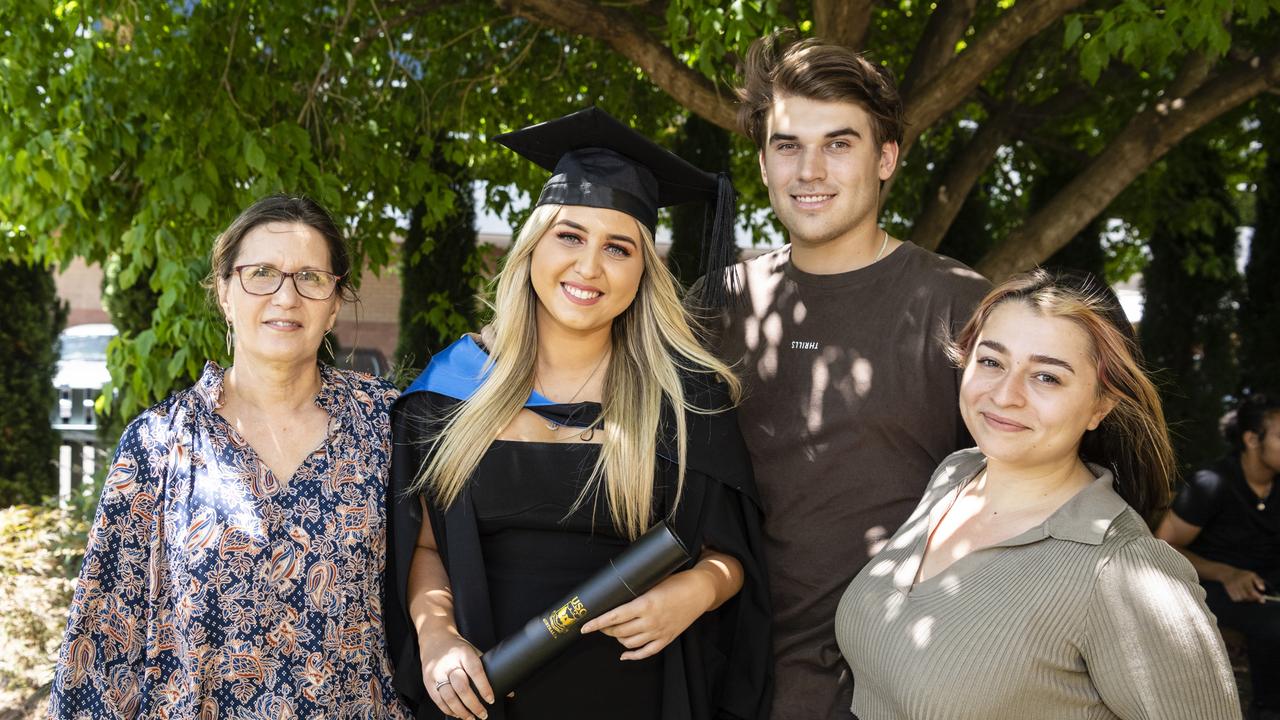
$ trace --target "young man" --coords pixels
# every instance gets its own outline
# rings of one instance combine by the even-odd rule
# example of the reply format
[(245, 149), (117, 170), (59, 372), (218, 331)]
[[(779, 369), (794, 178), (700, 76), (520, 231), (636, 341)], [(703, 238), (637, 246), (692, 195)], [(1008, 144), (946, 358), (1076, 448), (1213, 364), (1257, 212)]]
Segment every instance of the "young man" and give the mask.
[(1251, 718), (1280, 720), (1280, 602), (1274, 599), (1280, 594), (1280, 487), (1276, 482), (1280, 469), (1280, 398), (1254, 394), (1225, 417), (1222, 430), (1233, 450), (1231, 454), (1194, 474), (1179, 492), (1156, 534), (1184, 555), (1195, 568), (1206, 591), (1206, 602), (1221, 626), (1234, 628), (1245, 634), (1254, 690)]
[(761, 171), (774, 211), (788, 232), (791, 245), (730, 268), (733, 297), (710, 329), (721, 356), (737, 365), (749, 390), (739, 412), (766, 510), (766, 549), (774, 607), (775, 685), (774, 719), (849, 718), (852, 683), (835, 641), (832, 621), (846, 585), (915, 507), (935, 466), (952, 451), (969, 444), (957, 411), (958, 374), (943, 349), (944, 335), (962, 324), (991, 285), (964, 265), (889, 236), (877, 223), (881, 184), (895, 171), (902, 128), (902, 104), (890, 73), (848, 49), (811, 40), (784, 47), (767, 37), (755, 44), (748, 56), (739, 122), (758, 145)]

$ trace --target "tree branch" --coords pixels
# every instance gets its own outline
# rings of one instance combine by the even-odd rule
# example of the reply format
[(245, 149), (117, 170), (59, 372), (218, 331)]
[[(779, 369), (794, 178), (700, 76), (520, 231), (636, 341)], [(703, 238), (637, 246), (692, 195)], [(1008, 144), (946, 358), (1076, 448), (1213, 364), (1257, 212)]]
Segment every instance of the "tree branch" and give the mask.
[(977, 0), (941, 0), (930, 16), (924, 32), (913, 54), (910, 64), (903, 77), (900, 90), (904, 97), (911, 95), (913, 88), (928, 83), (955, 55), (956, 45), (964, 35), (976, 11)]
[(991, 118), (978, 129), (970, 140), (948, 164), (940, 183), (926, 195), (922, 213), (916, 218), (909, 237), (910, 241), (924, 249), (935, 250), (956, 218), (968, 194), (990, 164), (1000, 146), (1008, 139), (1015, 121), (1014, 113), (1002, 113)]
[[(330, 52), (326, 52), (323, 62), (308, 90), (306, 98), (296, 120), (296, 124), (303, 125), (309, 113), (315, 110), (315, 101), (321, 85), (332, 65), (332, 56)], [(352, 16), (355, 6), (355, 0), (349, 0), (344, 14), (334, 30), (331, 47), (338, 47), (339, 40)], [(318, 127), (319, 119), (317, 116), (317, 133), (319, 132)]]
[(1023, 135), (1022, 129), (1065, 112), (1081, 100), (1085, 93), (1083, 87), (1073, 86), (1064, 89), (1049, 99), (1034, 106), (1007, 106), (994, 108), (987, 121), (978, 129), (970, 140), (948, 163), (939, 185), (925, 195), (923, 212), (916, 218), (909, 238), (913, 243), (929, 250), (935, 250), (956, 218), (967, 196), (989, 166), (998, 149), (1009, 140)]
[(1016, 49), (1059, 19), (1068, 11), (1082, 4), (1085, 0), (1040, 0), (1036, 2), (1017, 3), (966, 50), (951, 61), (929, 81), (919, 85), (904, 101), (907, 124), (901, 155), (905, 156), (920, 134), (962, 101), (1002, 62)]
[[(1280, 50), (1265, 57), (1255, 57), (1248, 64), (1234, 66), (1209, 82), (1202, 82), (1199, 90), (1185, 98), (1172, 98), (1139, 112), (1093, 161), (1046, 205), (1010, 234), (976, 266), (979, 271), (996, 281), (1041, 262), (1063, 247), (1143, 172), (1185, 137), (1223, 114), (1280, 83)], [(1201, 61), (1192, 55), (1185, 63), (1179, 78), (1195, 72), (1195, 65)]]
[(1199, 89), (1208, 78), (1212, 70), (1212, 64), (1202, 51), (1194, 51), (1186, 59), (1181, 66), (1174, 80), (1167, 89), (1166, 97), (1173, 98), (1182, 98)]
[(734, 102), (730, 95), (724, 94), (706, 77), (685, 65), (655, 36), (629, 13), (584, 0), (497, 0), (498, 5), (521, 17), (565, 32), (584, 35), (603, 41), (624, 57), (634, 63), (659, 87), (679, 103), (710, 122), (733, 132), (738, 132)]
[(812, 7), (815, 35), (828, 42), (856, 49), (861, 49), (870, 25), (871, 16), (874, 0), (813, 0)]
[(452, 4), (454, 0), (425, 0), (404, 9), (400, 14), (371, 26), (363, 32), (352, 49), (352, 55), (359, 55), (380, 37), (387, 37), (389, 42), (393, 40), (390, 36), (391, 31), (407, 23), (438, 10), (447, 5)]

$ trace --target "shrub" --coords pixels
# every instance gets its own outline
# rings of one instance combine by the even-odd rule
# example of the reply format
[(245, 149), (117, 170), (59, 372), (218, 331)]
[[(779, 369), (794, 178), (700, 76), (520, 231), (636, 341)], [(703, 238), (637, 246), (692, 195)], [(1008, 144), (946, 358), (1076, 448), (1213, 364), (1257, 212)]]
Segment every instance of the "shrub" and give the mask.
[(50, 426), (50, 415), (58, 399), (52, 383), (56, 365), (56, 342), (66, 318), (65, 305), (56, 299), (56, 289), (50, 269), (21, 262), (0, 261), (0, 297), (5, 297), (5, 311), (0, 314), (0, 507), (18, 503), (35, 503), (57, 492), (56, 457), (60, 437)]
[(0, 658), (0, 707), (17, 705), (35, 690), (50, 682), (67, 620), (68, 610), (83, 555), (89, 522), (81, 519), (83, 510), (21, 505), (0, 510)]

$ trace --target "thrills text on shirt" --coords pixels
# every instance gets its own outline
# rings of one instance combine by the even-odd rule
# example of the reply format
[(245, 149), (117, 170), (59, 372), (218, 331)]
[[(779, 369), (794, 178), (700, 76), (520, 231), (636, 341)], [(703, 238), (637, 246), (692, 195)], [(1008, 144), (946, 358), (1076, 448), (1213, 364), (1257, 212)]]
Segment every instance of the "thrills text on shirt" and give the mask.
[(805, 350), (815, 350), (819, 349), (819, 342), (794, 340), (790, 342), (790, 349)]

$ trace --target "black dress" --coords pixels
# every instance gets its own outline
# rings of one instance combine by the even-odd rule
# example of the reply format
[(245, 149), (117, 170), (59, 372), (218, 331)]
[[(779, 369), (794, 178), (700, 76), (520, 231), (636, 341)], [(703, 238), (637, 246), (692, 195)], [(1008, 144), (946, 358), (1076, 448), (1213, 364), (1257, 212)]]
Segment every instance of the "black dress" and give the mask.
[[(759, 504), (735, 417), (731, 411), (714, 415), (687, 414), (689, 444), (684, 490), (670, 524), (689, 549), (711, 547), (736, 557), (744, 568), (744, 586), (734, 598), (702, 617), (658, 655), (643, 661), (619, 661), (624, 648), (614, 639), (597, 632), (582, 637), (561, 656), (517, 687), (515, 700), (500, 699), (488, 714), (493, 720), (539, 718), (767, 718), (771, 694), (768, 596), (761, 552)], [(436, 543), (450, 580), (458, 632), (483, 651), (562, 598), (567, 591), (594, 573), (629, 543), (615, 532), (603, 502), (568, 513), (596, 461), (600, 446), (583, 443), (552, 444), (494, 441), (460, 497), (446, 511), (427, 503)], [(415, 631), (407, 612), (408, 571), (422, 519), (419, 498), (406, 493), (427, 455), (424, 441), (459, 400), (432, 392), (406, 393), (393, 409), (392, 491), (389, 495), (385, 623), (396, 688), (419, 718), (443, 718), (423, 686)], [(660, 439), (655, 476), (655, 512), (667, 513), (673, 500), (676, 472), (669, 430)]]
[[(545, 443), (498, 441), (492, 444), (470, 481), (496, 636), (505, 637), (520, 630), (530, 618), (542, 613), (603, 567), (629, 544), (614, 529), (607, 511), (599, 503), (589, 503), (569, 514), (599, 454), (599, 445), (583, 443)], [(516, 699), (505, 701), (507, 718), (609, 718), (655, 720), (661, 717), (661, 655), (638, 661), (621, 661), (618, 656), (625, 650), (615, 638), (596, 632), (577, 639), (553, 663), (538, 670), (516, 688)], [(590, 692), (573, 691), (588, 687)]]

